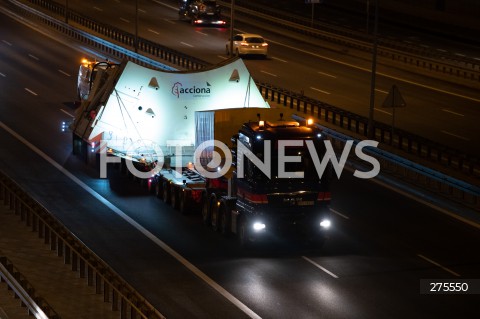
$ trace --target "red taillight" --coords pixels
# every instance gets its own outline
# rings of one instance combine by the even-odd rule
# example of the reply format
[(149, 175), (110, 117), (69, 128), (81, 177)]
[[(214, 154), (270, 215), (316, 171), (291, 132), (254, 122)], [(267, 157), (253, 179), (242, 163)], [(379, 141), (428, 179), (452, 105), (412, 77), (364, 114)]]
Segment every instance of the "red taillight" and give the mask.
[(331, 192), (319, 192), (317, 197), (317, 201), (330, 201), (331, 199)]
[(268, 203), (268, 199), (266, 194), (261, 194), (245, 193), (245, 199), (253, 203), (258, 204), (264, 204)]

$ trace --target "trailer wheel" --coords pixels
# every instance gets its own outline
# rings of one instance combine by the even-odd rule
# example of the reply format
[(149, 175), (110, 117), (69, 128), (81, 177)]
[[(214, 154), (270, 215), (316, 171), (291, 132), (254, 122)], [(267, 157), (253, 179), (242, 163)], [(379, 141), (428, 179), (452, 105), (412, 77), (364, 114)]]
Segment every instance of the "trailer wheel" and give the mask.
[(213, 196), (210, 201), (210, 205), (211, 223), (212, 227), (214, 231), (219, 231), (220, 227), (219, 207), (215, 196)]
[(157, 180), (155, 183), (155, 196), (158, 198), (162, 199), (163, 197), (163, 184), (161, 180)]
[(219, 209), (220, 228), (220, 232), (225, 236), (228, 237), (230, 234), (230, 214), (229, 214), (227, 206), (224, 204), (222, 204)]
[(163, 184), (162, 188), (163, 192), (163, 201), (168, 204), (170, 203), (170, 192), (169, 185), (168, 181), (165, 180), (161, 183)]
[(170, 184), (170, 202), (172, 207), (176, 209), (177, 208), (178, 208), (179, 201), (178, 200), (178, 186), (177, 188), (174, 184)]
[(211, 221), (210, 208), (210, 201), (206, 193), (203, 193), (202, 196), (202, 218), (203, 222), (205, 225), (209, 225)]

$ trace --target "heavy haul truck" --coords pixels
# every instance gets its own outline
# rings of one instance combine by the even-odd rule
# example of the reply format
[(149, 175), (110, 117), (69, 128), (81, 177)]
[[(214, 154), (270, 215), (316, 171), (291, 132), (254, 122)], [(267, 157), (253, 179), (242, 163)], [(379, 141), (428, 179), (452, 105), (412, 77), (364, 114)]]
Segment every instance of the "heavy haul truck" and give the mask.
[(126, 61), (114, 67), (98, 68), (96, 75), (78, 109), (71, 128), (73, 132), (73, 152), (100, 166), (101, 177), (106, 177), (102, 170), (111, 162), (120, 162), (131, 174), (141, 178), (157, 196), (183, 212), (200, 212), (204, 223), (226, 235), (237, 234), (242, 245), (276, 236), (295, 236), (321, 244), (330, 225), (328, 206), (330, 202), (329, 173), (319, 177), (312, 159), (312, 152), (321, 158), (325, 152), (324, 137), (319, 129), (312, 125), (284, 119), (280, 110), (272, 109), (266, 104), (241, 59), (236, 58), (209, 69), (187, 72), (171, 72), (154, 70)]
[[(197, 143), (214, 140), (219, 141), (221, 145), (232, 144), (229, 149), (214, 147), (210, 150), (203, 148), (198, 150), (195, 162), (180, 169), (164, 168), (158, 172), (148, 181), (157, 196), (183, 213), (200, 212), (204, 223), (225, 235), (236, 234), (242, 246), (253, 242), (281, 238), (303, 239), (318, 246), (325, 240), (330, 225), (329, 210), (331, 195), (329, 188), (330, 173), (326, 172), (320, 179), (317, 173), (312, 156), (313, 151), (321, 158), (325, 152), (324, 137), (321, 131), (312, 125), (284, 119), (280, 110), (274, 109), (227, 109), (225, 110), (204, 111), (196, 113), (196, 125)], [(201, 164), (212, 161), (218, 163), (208, 169)], [(213, 159), (215, 153), (231, 159), (221, 158)], [(228, 168), (221, 173), (215, 174), (223, 170), (225, 164)], [(207, 174), (198, 171), (206, 170)], [(309, 142), (314, 148), (308, 147)]]

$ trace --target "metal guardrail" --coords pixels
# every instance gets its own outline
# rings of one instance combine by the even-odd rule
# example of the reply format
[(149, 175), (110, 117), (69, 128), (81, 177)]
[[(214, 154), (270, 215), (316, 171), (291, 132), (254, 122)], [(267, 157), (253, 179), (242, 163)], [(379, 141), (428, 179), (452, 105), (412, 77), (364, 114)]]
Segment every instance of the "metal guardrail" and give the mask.
[[(480, 211), (480, 187), (475, 186), (451, 177), (383, 150), (369, 147), (364, 149), (364, 152), (373, 156), (381, 163), (382, 173), (387, 173), (399, 176), (404, 180), (416, 186), (420, 186), (442, 196), (466, 206), (474, 210)], [(355, 146), (359, 141), (351, 137), (338, 132), (317, 123), (315, 125), (327, 136), (334, 142), (337, 143), (336, 148), (343, 149), (345, 143), (349, 140), (353, 140)], [(298, 121), (305, 121), (305, 118), (293, 114), (293, 118)]]
[(26, 307), (27, 314), (39, 319), (61, 319), (48, 303), (42, 298), (35, 295), (35, 290), (31, 285), (5, 256), (0, 256), (0, 282), (5, 281), (8, 286), (13, 292), (16, 299), (20, 299), (21, 303), (21, 306)]
[(44, 243), (49, 245), (52, 251), (56, 251), (58, 256), (63, 258), (65, 264), (70, 264), (72, 271), (78, 271), (81, 278), (86, 278), (87, 286), (95, 286), (95, 294), (103, 294), (104, 302), (111, 303), (111, 311), (119, 311), (120, 318), (162, 319), (166, 318), (131, 286), (124, 280), (99, 257), (87, 247), (39, 203), (31, 197), (17, 184), (0, 170), (0, 198), (10, 209), (15, 211), (32, 231), (38, 232), (39, 238), (44, 238)]

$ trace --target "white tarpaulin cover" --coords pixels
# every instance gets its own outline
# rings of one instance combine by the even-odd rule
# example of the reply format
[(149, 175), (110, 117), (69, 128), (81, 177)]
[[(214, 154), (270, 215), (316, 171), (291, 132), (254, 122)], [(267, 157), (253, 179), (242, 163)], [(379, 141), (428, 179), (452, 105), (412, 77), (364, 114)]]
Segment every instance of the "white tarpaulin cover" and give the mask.
[(246, 67), (241, 59), (237, 59), (227, 64), (203, 71), (179, 72), (169, 72), (159, 71), (143, 67), (132, 62), (128, 62), (103, 107), (98, 107), (95, 120), (91, 122), (92, 130), (87, 139), (92, 140), (104, 134), (100, 137), (108, 142), (107, 146), (118, 151), (131, 149), (131, 143), (143, 144), (148, 150), (150, 141), (162, 147), (187, 146), (194, 146), (195, 140), (195, 111), (231, 108), (258, 107), (268, 107), (257, 88)]

